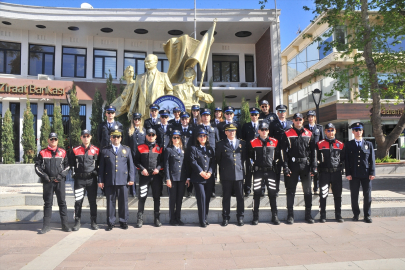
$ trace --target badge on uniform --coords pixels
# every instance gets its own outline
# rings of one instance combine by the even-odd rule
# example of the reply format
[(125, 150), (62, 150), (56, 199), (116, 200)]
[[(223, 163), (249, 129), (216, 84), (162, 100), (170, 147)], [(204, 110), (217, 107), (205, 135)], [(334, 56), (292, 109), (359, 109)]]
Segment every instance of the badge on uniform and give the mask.
[(192, 134), (192, 131), (190, 129), (189, 133)]
[(337, 143), (336, 146), (339, 147), (340, 145), (341, 144)]
[(211, 154), (211, 150), (207, 150), (209, 151), (207, 152)]
[(365, 150), (369, 149), (368, 148), (367, 144), (366, 146), (365, 144)]
[(118, 125), (115, 125), (114, 129), (117, 130), (118, 129)]
[(62, 155), (60, 151), (58, 151), (58, 156), (61, 156)]
[(307, 135), (307, 131), (303, 132), (306, 134), (304, 135)]
[(91, 149), (91, 153), (94, 154), (95, 153), (94, 149)]
[(319, 132), (319, 129), (316, 129), (315, 132)]
[(275, 119), (271, 116), (270, 119), (272, 121)]
[(292, 157), (292, 161), (295, 162), (295, 157)]
[(214, 131), (214, 129), (215, 128), (211, 127), (211, 131)]
[(243, 145), (239, 144), (239, 147), (242, 148), (242, 146)]
[(122, 151), (123, 154), (126, 154), (126, 150), (124, 148)]
[(157, 149), (158, 152), (160, 149), (159, 145), (156, 149)]
[(270, 145), (273, 145), (273, 141), (270, 141)]

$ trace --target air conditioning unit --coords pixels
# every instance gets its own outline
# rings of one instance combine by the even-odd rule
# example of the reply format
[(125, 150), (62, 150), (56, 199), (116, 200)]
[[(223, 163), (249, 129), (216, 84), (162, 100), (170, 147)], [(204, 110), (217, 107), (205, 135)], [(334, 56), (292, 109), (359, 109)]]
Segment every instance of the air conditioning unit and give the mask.
[(53, 75), (39, 74), (38, 75), (38, 80), (54, 80), (54, 76)]
[(248, 83), (244, 83), (246, 82), (242, 83), (239, 83), (239, 87), (248, 87)]

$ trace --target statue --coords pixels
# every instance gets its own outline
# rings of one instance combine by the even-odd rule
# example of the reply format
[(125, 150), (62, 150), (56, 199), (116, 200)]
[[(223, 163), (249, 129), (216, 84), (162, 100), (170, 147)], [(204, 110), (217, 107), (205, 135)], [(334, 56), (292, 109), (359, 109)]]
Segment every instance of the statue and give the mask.
[(206, 103), (213, 103), (213, 97), (209, 94), (202, 92), (200, 88), (193, 85), (193, 81), (196, 75), (195, 69), (189, 67), (184, 71), (184, 75), (185, 83), (174, 86), (174, 96), (175, 96), (182, 100), (185, 106), (187, 112), (191, 112), (191, 107), (194, 105), (199, 105), (199, 100), (200, 100)]
[(120, 96), (116, 99), (115, 99), (111, 105), (116, 107), (116, 115), (117, 117), (129, 111), (129, 109), (131, 102), (132, 96), (134, 91), (135, 81), (133, 80), (134, 74), (134, 68), (131, 66), (127, 66), (125, 70), (124, 71), (124, 77), (127, 83), (127, 84), (124, 90)]

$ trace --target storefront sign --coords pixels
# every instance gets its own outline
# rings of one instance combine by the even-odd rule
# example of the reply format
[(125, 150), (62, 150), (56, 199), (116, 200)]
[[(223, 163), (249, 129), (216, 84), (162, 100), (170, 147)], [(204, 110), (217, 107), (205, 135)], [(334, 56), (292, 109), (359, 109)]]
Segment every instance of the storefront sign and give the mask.
[(400, 117), (402, 114), (404, 110), (403, 108), (401, 109), (382, 109), (381, 112), (381, 116), (388, 116), (393, 117), (391, 116), (396, 116)]
[(32, 84), (31, 85), (17, 86), (12, 86), (6, 83), (0, 83), (0, 94), (2, 93), (15, 94), (20, 94), (27, 95), (25, 94), (34, 95), (64, 95), (64, 88), (48, 87), (50, 86), (42, 87), (38, 87)]

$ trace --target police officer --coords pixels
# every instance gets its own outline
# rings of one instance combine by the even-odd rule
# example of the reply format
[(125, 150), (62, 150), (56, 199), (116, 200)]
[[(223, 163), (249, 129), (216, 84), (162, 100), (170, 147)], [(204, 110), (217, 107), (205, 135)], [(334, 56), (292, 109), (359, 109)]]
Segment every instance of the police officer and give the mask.
[(194, 127), (198, 126), (201, 120), (200, 113), (200, 106), (198, 105), (194, 105), (191, 107), (191, 111), (190, 126), (194, 128)]
[(128, 222), (128, 194), (127, 185), (133, 185), (135, 172), (134, 167), (131, 150), (128, 146), (121, 145), (122, 135), (122, 130), (118, 129), (114, 129), (110, 134), (112, 145), (106, 147), (101, 150), (99, 171), (98, 178), (99, 188), (105, 188), (107, 203), (107, 226), (106, 231), (110, 231), (114, 228), (116, 219), (116, 200), (118, 196), (118, 202), (119, 222), (122, 229), (128, 229), (127, 220)]
[(81, 225), (80, 220), (81, 219), (82, 205), (86, 191), (90, 207), (91, 225), (91, 229), (98, 230), (97, 219), (97, 205), (96, 201), (97, 193), (97, 181), (99, 157), (99, 149), (90, 143), (92, 137), (89, 130), (82, 130), (81, 137), (82, 145), (75, 147), (70, 154), (69, 161), (71, 167), (74, 168), (74, 173), (73, 177), (75, 180), (74, 184), (75, 206), (75, 223), (72, 229), (74, 231), (78, 231)]
[[(190, 116), (187, 112), (182, 112), (180, 118), (181, 116), (181, 121), (182, 125), (180, 130), (182, 143), (186, 157), (189, 157), (189, 152), (192, 144), (193, 145), (194, 144), (193, 139), (193, 132), (192, 128), (189, 124)], [(190, 172), (191, 174), (190, 167), (190, 159), (186, 158), (184, 162), (186, 165), (187, 163), (186, 168), (187, 180), (191, 180), (190, 179)], [(186, 190), (186, 198), (190, 198), (192, 194), (192, 189), (193, 187), (191, 182), (189, 181), (189, 184)]]
[(146, 130), (152, 128), (152, 129), (156, 129), (156, 126), (158, 126), (162, 123), (160, 123), (160, 119), (158, 117), (158, 112), (160, 108), (158, 104), (152, 104), (149, 106), (150, 114), (151, 118), (146, 119), (144, 123), (144, 127)]
[[(251, 140), (252, 140), (259, 136), (258, 130), (259, 126), (259, 120), (258, 122), (259, 114), (259, 109), (254, 107), (253, 107), (249, 109), (250, 114), (251, 122), (245, 123), (242, 127), (241, 137), (242, 139), (243, 140), (249, 144)], [(249, 157), (246, 163), (246, 175), (244, 187), (245, 196), (248, 197), (251, 192), (252, 176), (252, 168), (251, 163)]]
[(227, 139), (218, 142), (215, 152), (216, 154), (216, 160), (219, 167), (219, 172), (222, 185), (223, 195), (222, 206), (223, 208), (222, 213), (223, 219), (222, 226), (227, 226), (230, 218), (230, 209), (231, 195), (234, 190), (237, 202), (237, 226), (243, 226), (244, 210), (243, 185), (243, 180), (245, 177), (245, 164), (247, 155), (246, 152), (246, 144), (244, 141), (236, 139), (236, 134), (237, 128), (233, 123), (225, 125), (225, 131)]
[(271, 222), (276, 225), (280, 224), (278, 217), (278, 213), (276, 200), (276, 196), (279, 184), (276, 180), (275, 164), (276, 165), (275, 160), (279, 158), (280, 152), (280, 145), (278, 140), (274, 138), (268, 137), (269, 130), (269, 126), (266, 121), (262, 121), (259, 126), (259, 136), (249, 142), (248, 147), (249, 156), (253, 163), (254, 174), (253, 175), (254, 195), (253, 216), (252, 225), (257, 225), (259, 218), (259, 210), (261, 191), (267, 185), (272, 215)]
[[(145, 142), (146, 131), (142, 124), (142, 115), (139, 113), (133, 113), (132, 118), (131, 125), (126, 132), (125, 141), (125, 145), (129, 146), (131, 150), (133, 160), (134, 160), (137, 149), (137, 145), (144, 144)], [(135, 182), (133, 186), (129, 186), (130, 193), (134, 198), (136, 195), (136, 185), (135, 183), (139, 183), (139, 174), (137, 170), (135, 173)]]
[[(316, 112), (312, 110), (311, 110), (307, 112), (307, 114), (308, 124), (304, 125), (304, 127), (312, 132), (314, 136), (315, 143), (317, 143), (325, 138), (325, 136), (322, 125), (316, 124)], [(314, 184), (314, 189), (313, 187), (314, 194), (318, 194), (318, 179), (319, 175), (317, 174), (313, 176)]]
[(52, 214), (53, 194), (55, 193), (57, 198), (63, 231), (70, 232), (71, 228), (68, 226), (67, 209), (65, 198), (65, 183), (66, 177), (70, 168), (66, 151), (62, 148), (58, 148), (58, 135), (53, 132), (48, 135), (48, 147), (41, 150), (35, 163), (35, 170), (37, 174), (41, 179), (43, 186), (44, 211), (43, 228), (39, 233), (44, 234), (50, 231), (50, 222)]
[(201, 128), (197, 131), (198, 135), (195, 145), (191, 146), (190, 152), (191, 174), (190, 172), (191, 179), (186, 181), (187, 185), (191, 181), (195, 186), (199, 220), (200, 227), (205, 228), (209, 223), (207, 220), (209, 210), (209, 206), (213, 185), (215, 184), (214, 175), (216, 168), (215, 154), (213, 148), (211, 147), (207, 137), (208, 133), (205, 129)]
[(326, 223), (326, 200), (328, 196), (330, 184), (332, 184), (332, 190), (335, 208), (335, 219), (340, 223), (344, 221), (341, 215), (342, 189), (342, 168), (345, 157), (345, 150), (344, 145), (340, 140), (335, 139), (336, 129), (332, 123), (328, 123), (325, 127), (325, 132), (326, 136), (324, 140), (320, 140), (316, 145), (318, 169), (319, 175), (320, 199), (320, 223)]
[(105, 114), (107, 119), (108, 120), (99, 124), (97, 133), (98, 135), (98, 140), (100, 143), (100, 149), (102, 149), (106, 146), (112, 145), (111, 144), (110, 137), (110, 133), (114, 130), (120, 129), (121, 130), (123, 129), (123, 125), (118, 121), (114, 120), (116, 109), (114, 106), (110, 105), (105, 108)]
[(368, 223), (372, 223), (371, 214), (371, 193), (372, 185), (371, 181), (375, 178), (375, 156), (373, 146), (371, 142), (365, 141), (362, 137), (364, 124), (360, 122), (355, 122), (350, 127), (354, 135), (355, 139), (346, 143), (346, 158), (345, 163), (346, 173), (346, 177), (350, 182), (351, 201), (352, 209), (354, 215), (353, 220), (358, 222), (360, 211), (358, 203), (359, 189), (361, 184), (363, 191), (363, 201), (364, 221)]
[[(281, 104), (276, 107), (277, 112), (278, 120), (272, 121), (270, 125), (269, 126), (269, 136), (276, 139), (277, 139), (280, 143), (284, 135), (285, 131), (293, 127), (293, 122), (289, 120), (286, 119), (286, 115), (288, 107), (285, 105)], [(280, 180), (282, 167), (282, 165), (281, 158), (276, 162), (276, 168), (275, 173), (276, 171), (277, 191), (277, 195), (279, 191)]]
[(174, 119), (169, 120), (168, 123), (174, 127), (174, 128), (179, 129), (180, 129), (181, 125), (181, 117), (180, 119), (181, 109), (179, 107), (175, 107), (171, 110), (173, 111)]
[(149, 186), (151, 187), (154, 204), (154, 226), (159, 227), (162, 225), (160, 221), (160, 197), (162, 192), (163, 158), (163, 148), (156, 143), (156, 131), (153, 129), (146, 129), (146, 139), (145, 144), (138, 145), (138, 150), (135, 157), (135, 165), (140, 172), (141, 172), (139, 184), (140, 189), (139, 196), (136, 228), (141, 228), (143, 224), (143, 220), (144, 206), (147, 198)]
[(271, 112), (270, 111), (270, 106), (268, 101), (266, 100), (262, 100), (260, 103), (261, 110), (262, 112), (259, 117), (259, 120), (263, 120), (267, 121), (269, 125), (274, 121), (277, 120), (277, 116), (275, 113)]
[(312, 132), (303, 127), (303, 117), (301, 113), (295, 113), (293, 117), (293, 127), (285, 132), (282, 143), (282, 157), (284, 171), (287, 200), (287, 207), (288, 213), (287, 220), (287, 224), (293, 224), (294, 220), (294, 215), (293, 210), (296, 187), (300, 176), (304, 193), (305, 209), (305, 220), (310, 224), (315, 223), (311, 215), (312, 202), (311, 181), (311, 175), (317, 173), (316, 169), (315, 148), (314, 138)]
[(168, 123), (169, 111), (167, 110), (161, 110), (159, 111), (160, 119), (160, 125), (155, 125), (155, 129), (157, 137), (157, 144), (165, 149), (169, 143), (172, 130), (173, 130), (173, 126), (169, 124)]
[(217, 127), (220, 122), (223, 122), (223, 115), (222, 108), (220, 107), (216, 107), (214, 110), (214, 119), (211, 120), (211, 125), (215, 127)]
[(239, 124), (238, 123), (234, 123), (233, 119), (234, 117), (234, 108), (230, 106), (226, 106), (224, 109), (225, 115), (226, 120), (222, 122), (217, 125), (220, 140), (223, 140), (227, 138), (226, 134), (225, 133), (225, 126), (232, 123), (237, 127), (236, 136), (236, 138), (241, 138), (241, 128)]

